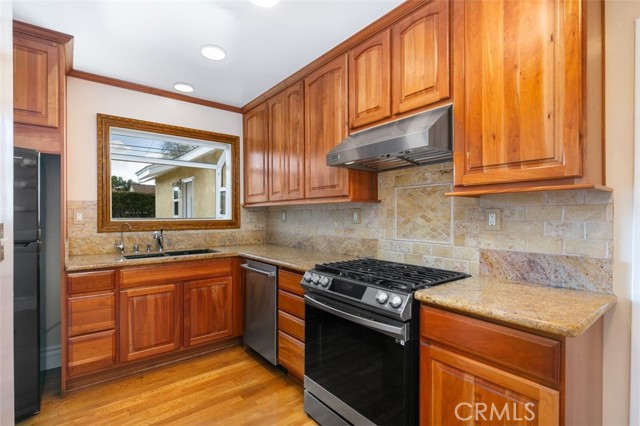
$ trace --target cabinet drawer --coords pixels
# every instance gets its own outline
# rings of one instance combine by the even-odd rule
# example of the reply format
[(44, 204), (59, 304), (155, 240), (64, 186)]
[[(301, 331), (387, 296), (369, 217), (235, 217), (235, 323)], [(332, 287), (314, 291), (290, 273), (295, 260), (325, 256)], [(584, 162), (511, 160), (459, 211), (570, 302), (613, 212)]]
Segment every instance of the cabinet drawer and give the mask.
[(299, 274), (283, 270), (279, 270), (278, 281), (279, 288), (286, 291), (302, 296), (304, 295), (304, 290), (300, 284), (303, 276)]
[(508, 368), (521, 374), (547, 384), (558, 386), (560, 378), (560, 367), (561, 345), (558, 341), (507, 327), (468, 317), (431, 307), (422, 306), (421, 313), (421, 335), (423, 339), (440, 343), (501, 366)]
[(75, 298), (69, 299), (68, 304), (68, 332), (69, 336), (73, 336), (115, 328), (115, 298), (114, 294), (101, 295)]
[(85, 272), (68, 274), (67, 278), (68, 284), (68, 293), (72, 295), (79, 294), (113, 291), (115, 286), (115, 270), (109, 270), (107, 271)]
[(303, 343), (287, 334), (280, 331), (278, 334), (278, 362), (285, 367), (295, 376), (301, 379), (304, 375), (304, 343)]
[(161, 265), (157, 265), (123, 268), (120, 273), (121, 281), (121, 288), (129, 288), (147, 285), (152, 285), (167, 284), (184, 281), (232, 275), (232, 261), (229, 257), (225, 259), (177, 262)]
[(75, 337), (68, 339), (68, 370), (69, 376), (76, 376), (93, 372), (108, 368), (115, 364), (115, 330), (112, 330), (104, 332)]
[(295, 316), (301, 319), (305, 318), (304, 300), (302, 297), (280, 290), (279, 289), (278, 296), (278, 305), (279, 309)]
[(305, 341), (305, 324), (304, 320), (302, 320), (285, 312), (280, 310), (278, 313), (278, 329), (290, 335), (303, 342)]

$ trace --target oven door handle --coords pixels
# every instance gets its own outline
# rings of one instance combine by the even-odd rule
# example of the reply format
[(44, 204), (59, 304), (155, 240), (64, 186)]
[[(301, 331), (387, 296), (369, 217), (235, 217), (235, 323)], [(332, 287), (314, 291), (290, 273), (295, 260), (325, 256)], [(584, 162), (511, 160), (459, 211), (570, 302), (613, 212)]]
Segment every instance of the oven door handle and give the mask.
[(401, 326), (395, 326), (378, 322), (373, 320), (348, 313), (330, 306), (315, 299), (306, 294), (304, 297), (306, 303), (314, 307), (352, 322), (383, 333), (391, 337), (401, 340), (403, 343), (409, 340), (409, 324), (405, 324)]

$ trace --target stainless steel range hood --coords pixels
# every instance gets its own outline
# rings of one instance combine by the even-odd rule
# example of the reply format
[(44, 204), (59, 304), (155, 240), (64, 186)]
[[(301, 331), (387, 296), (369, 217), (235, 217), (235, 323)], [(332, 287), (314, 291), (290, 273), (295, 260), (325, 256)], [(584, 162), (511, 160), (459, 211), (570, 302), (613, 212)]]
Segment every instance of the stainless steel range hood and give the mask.
[(377, 172), (395, 169), (450, 161), (452, 157), (452, 106), (449, 105), (359, 132), (348, 137), (327, 154), (325, 163), (329, 166), (343, 167)]

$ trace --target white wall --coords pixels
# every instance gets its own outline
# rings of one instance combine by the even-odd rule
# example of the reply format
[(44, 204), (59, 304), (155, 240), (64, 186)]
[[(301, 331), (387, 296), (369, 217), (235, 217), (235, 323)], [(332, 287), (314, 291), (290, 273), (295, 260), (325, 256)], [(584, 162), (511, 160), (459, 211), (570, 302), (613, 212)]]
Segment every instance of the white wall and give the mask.
[(630, 300), (631, 285), (632, 243), (633, 164), (634, 74), (634, 22), (640, 15), (640, 0), (606, 0), (605, 5), (606, 97), (607, 185), (614, 188), (614, 292), (618, 298), (616, 308), (605, 316), (604, 362), (604, 404), (603, 423), (607, 426), (629, 425), (630, 330), (631, 305)]
[(198, 105), (73, 78), (68, 78), (68, 102), (67, 106), (68, 122), (67, 151), (67, 200), (97, 200), (97, 132), (96, 115), (99, 113), (193, 128), (209, 131), (242, 136), (242, 114), (220, 110)]
[(14, 421), (13, 324), (13, 244), (13, 175), (13, 87), (12, 4), (10, 0), (0, 1), (0, 223), (4, 223), (5, 227), (4, 243), (5, 247), (5, 259), (0, 264), (0, 425), (11, 425)]

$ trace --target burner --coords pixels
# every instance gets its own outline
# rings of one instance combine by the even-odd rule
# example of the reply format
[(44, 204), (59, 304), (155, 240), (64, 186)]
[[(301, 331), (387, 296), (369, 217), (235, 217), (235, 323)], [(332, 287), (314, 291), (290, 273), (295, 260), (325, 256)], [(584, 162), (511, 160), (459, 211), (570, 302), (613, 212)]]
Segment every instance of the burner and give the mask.
[(367, 258), (357, 260), (329, 263), (316, 265), (315, 270), (321, 272), (325, 272), (357, 281), (409, 293), (418, 289), (432, 286), (466, 277), (466, 274), (457, 272), (380, 260)]

